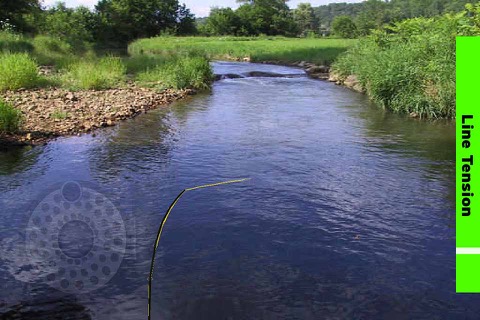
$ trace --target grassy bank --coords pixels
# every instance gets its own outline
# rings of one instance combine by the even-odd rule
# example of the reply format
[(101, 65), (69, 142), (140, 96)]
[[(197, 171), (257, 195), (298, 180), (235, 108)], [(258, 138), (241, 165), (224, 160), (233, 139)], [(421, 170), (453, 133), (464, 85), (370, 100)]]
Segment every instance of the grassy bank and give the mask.
[(359, 41), (353, 48), (339, 58), (333, 66), (334, 71), (344, 77), (354, 74), (371, 99), (383, 107), (396, 112), (405, 113), (430, 118), (455, 118), (455, 37), (457, 25), (457, 20), (451, 17), (442, 17), (433, 19), (415, 19), (407, 20), (376, 32), (372, 35)]
[(362, 39), (353, 47), (345, 53), (341, 55), (333, 66), (333, 71), (343, 77), (354, 74), (369, 96), (378, 104), (388, 109), (396, 112), (407, 113), (427, 118), (455, 118), (455, 87), (455, 40), (456, 36), (480, 36), (480, 4), (473, 5), (468, 4), (465, 11), (454, 15), (446, 15), (429, 19), (423, 18), (410, 19), (388, 26), (376, 31), (370, 36)]
[(156, 38), (141, 39), (134, 42), (130, 45), (128, 50), (131, 55), (149, 54), (155, 54), (166, 55), (184, 52), (201, 54), (205, 55), (211, 59), (243, 59), (247, 57), (253, 62), (270, 61), (276, 61), (280, 63), (291, 63), (301, 61), (306, 61), (317, 64), (329, 64), (333, 62), (338, 55), (354, 44), (357, 40), (345, 39), (316, 39), (272, 37), (165, 37), (154, 37)]
[(49, 36), (40, 36), (30, 38), (0, 30), (0, 143), (11, 140), (16, 142), (35, 141), (42, 141), (54, 136), (87, 132), (100, 127), (114, 125), (118, 121), (132, 117), (156, 107), (183, 97), (195, 90), (208, 89), (213, 81), (213, 74), (206, 56), (192, 52), (188, 53), (163, 54), (152, 56), (141, 55), (119, 56), (100, 54), (82, 45), (82, 50), (71, 46), (68, 42)]
[[(191, 53), (187, 54), (178, 53), (159, 55), (152, 57), (102, 55), (90, 50), (78, 50), (66, 42), (49, 36), (39, 36), (32, 38), (6, 32), (0, 30), (0, 91), (15, 90), (22, 88), (57, 87), (72, 90), (108, 89), (123, 86), (129, 81), (142, 86), (154, 87), (160, 89), (172, 88), (177, 89), (204, 89), (210, 86), (212, 79), (212, 74), (206, 57), (200, 54)], [(39, 75), (39, 66), (48, 66), (49, 72)]]

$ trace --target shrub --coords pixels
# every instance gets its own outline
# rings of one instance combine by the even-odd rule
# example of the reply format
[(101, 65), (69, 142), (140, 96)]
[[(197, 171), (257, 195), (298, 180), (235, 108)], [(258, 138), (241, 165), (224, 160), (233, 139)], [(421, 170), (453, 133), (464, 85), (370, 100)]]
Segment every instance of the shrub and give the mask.
[(153, 69), (143, 72), (138, 75), (137, 80), (144, 84), (149, 85), (165, 87), (170, 87), (176, 89), (192, 88), (193, 89), (208, 89), (210, 86), (213, 79), (212, 71), (208, 61), (205, 57), (195, 56), (188, 56), (177, 58)]
[(21, 35), (5, 31), (0, 31), (0, 52), (29, 52), (33, 51), (33, 45)]
[(22, 117), (21, 112), (12, 106), (12, 105), (0, 100), (0, 134), (9, 133), (13, 133), (18, 130), (21, 123)]
[(22, 88), (30, 88), (39, 85), (41, 79), (38, 74), (38, 70), (36, 62), (26, 53), (7, 53), (5, 54), (0, 54), (0, 91), (5, 90), (14, 90)]
[(334, 34), (343, 38), (355, 38), (357, 34), (357, 28), (355, 24), (352, 19), (348, 16), (342, 15), (344, 16), (339, 16), (335, 17), (332, 23), (332, 30)]
[(106, 89), (114, 87), (122, 83), (125, 79), (126, 68), (121, 59), (117, 57), (108, 56), (98, 60), (83, 61), (75, 63), (69, 67), (67, 72), (63, 75), (62, 80), (64, 85), (73, 89)]
[(61, 39), (50, 36), (39, 35), (34, 38), (32, 42), (34, 47), (34, 54), (38, 62), (42, 65), (56, 65), (58, 69), (65, 67), (70, 64), (77, 59), (74, 55), (71, 45)]

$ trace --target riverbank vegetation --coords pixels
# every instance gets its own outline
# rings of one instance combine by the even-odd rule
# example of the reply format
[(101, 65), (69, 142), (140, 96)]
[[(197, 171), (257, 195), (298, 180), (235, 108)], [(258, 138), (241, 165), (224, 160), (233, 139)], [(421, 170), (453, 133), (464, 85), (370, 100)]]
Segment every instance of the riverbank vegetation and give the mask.
[[(61, 87), (73, 90), (106, 89), (123, 86), (128, 82), (133, 82), (137, 84), (149, 84), (154, 81), (157, 89), (173, 88), (180, 89), (207, 89), (211, 83), (213, 76), (208, 66), (208, 61), (206, 57), (198, 53), (172, 53), (161, 55), (145, 57), (134, 54), (118, 56), (97, 54), (93, 49), (77, 53), (74, 47), (67, 42), (57, 38), (43, 35), (32, 38), (5, 31), (0, 31), (0, 91), (45, 87)], [(153, 72), (155, 69), (157, 78), (146, 81), (145, 74)], [(39, 75), (40, 66), (45, 70)], [(158, 72), (161, 68), (162, 72)]]
[(3, 134), (17, 131), (19, 127), (22, 120), (22, 116), (21, 112), (12, 105), (0, 99), (0, 134)]
[[(93, 9), (84, 7), (68, 8), (63, 2), (50, 7), (42, 7), (38, 0), (23, 0), (10, 3), (0, 11), (0, 94), (4, 97), (9, 96), (9, 106), (18, 107), (18, 101), (10, 93), (28, 90), (59, 91), (54, 94), (45, 93), (46, 98), (70, 92), (119, 89), (128, 94), (142, 94), (142, 88), (157, 92), (168, 89), (208, 89), (214, 77), (208, 60), (219, 59), (301, 65), (317, 72), (320, 78), (325, 78), (329, 65), (340, 79), (354, 76), (359, 84), (374, 101), (385, 108), (422, 117), (455, 118), (455, 35), (479, 35), (479, 5), (467, 5), (467, 10), (462, 12), (468, 0), (369, 0), (352, 4), (332, 4), (316, 7), (303, 2), (295, 8), (289, 8), (284, 0), (242, 0), (238, 8), (212, 8), (209, 17), (196, 19), (187, 7), (176, 0), (100, 0)], [(59, 121), (70, 120), (72, 114), (67, 107), (72, 107), (75, 99), (65, 98), (66, 105), (52, 117)], [(17, 126), (3, 126), (2, 133)], [(99, 123), (108, 123), (106, 116)], [(2, 105), (4, 115), (8, 108)]]
[(353, 47), (338, 59), (333, 66), (333, 71), (344, 77), (354, 74), (368, 95), (379, 105), (397, 112), (409, 113), (416, 116), (432, 118), (455, 118), (455, 36), (464, 36), (480, 35), (480, 4), (475, 5), (467, 5), (465, 11), (454, 15), (449, 14), (432, 18), (419, 18), (411, 19), (385, 26), (377, 30), (371, 35), (362, 39)]
[(129, 53), (133, 55), (150, 54), (169, 55), (177, 53), (185, 53), (190, 54), (195, 53), (205, 55), (211, 59), (244, 60), (261, 62), (266, 61), (281, 63), (290, 63), (303, 61), (307, 61), (318, 64), (329, 64), (334, 61), (337, 56), (355, 43), (356, 40), (344, 39), (324, 39), (310, 38), (304, 39), (280, 37), (265, 37), (158, 37), (147, 39), (141, 39), (134, 42), (129, 46)]
[(315, 7), (308, 3), (299, 3), (296, 8), (289, 9), (283, 0), (252, 0), (250, 1), (240, 1), (241, 5), (237, 9), (225, 8), (213, 8), (207, 18), (198, 19), (198, 34), (206, 36), (220, 36), (229, 35), (236, 36), (275, 35), (309, 37), (316, 36), (327, 36), (331, 35), (350, 38), (369, 35), (372, 30), (379, 28), (386, 24), (398, 22), (407, 19), (422, 17), (430, 18), (448, 13), (456, 13), (462, 11), (467, 3), (477, 3), (479, 0), (392, 0), (388, 1), (374, 0), (368, 0), (356, 3), (332, 3)]
[[(95, 11), (84, 7), (68, 8), (61, 3), (49, 8), (42, 8), (37, 0), (26, 0), (3, 7), (0, 13), (0, 97), (2, 101), (0, 111), (0, 142), (38, 143), (59, 135), (88, 132), (96, 128), (114, 125), (117, 121), (126, 119), (181, 98), (198, 90), (208, 89), (213, 81), (213, 76), (207, 57), (193, 53), (185, 54), (180, 53), (151, 56), (128, 55), (126, 48), (128, 42), (136, 38), (156, 35), (168, 29), (170, 33), (179, 34), (188, 33), (194, 21), (189, 11), (175, 0), (144, 2), (145, 6), (138, 6), (139, 1), (106, 0), (99, 2)], [(158, 8), (162, 8), (162, 13), (151, 20), (151, 14), (157, 12)]]

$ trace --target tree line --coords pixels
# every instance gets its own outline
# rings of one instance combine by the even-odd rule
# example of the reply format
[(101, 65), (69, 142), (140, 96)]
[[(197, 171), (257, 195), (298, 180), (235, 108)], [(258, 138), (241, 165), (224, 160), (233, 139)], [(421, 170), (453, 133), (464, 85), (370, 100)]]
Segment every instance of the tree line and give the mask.
[(85, 7), (68, 8), (61, 2), (50, 8), (41, 7), (40, 0), (3, 0), (0, 12), (0, 29), (10, 29), (14, 31), (35, 34), (43, 33), (62, 38), (75, 46), (84, 43), (96, 43), (107, 47), (122, 46), (135, 39), (156, 36), (161, 34), (188, 35), (198, 34), (210, 36), (217, 35), (249, 36), (262, 35), (303, 36), (323, 36), (333, 34), (340, 37), (349, 38), (366, 35), (382, 25), (415, 17), (432, 17), (448, 12), (458, 12), (464, 9), (466, 2), (476, 2), (480, 0), (367, 0), (360, 3), (334, 3), (313, 8), (310, 3), (301, 3), (294, 9), (289, 8), (286, 0), (236, 0), (241, 4), (236, 10), (229, 8), (212, 8), (209, 17), (197, 19), (184, 4), (180, 4), (178, 0), (100, 0), (93, 10)]
[(412, 18), (423, 17), (429, 18), (441, 15), (447, 13), (456, 13), (464, 10), (467, 3), (476, 3), (480, 1), (476, 0), (391, 0), (387, 1), (373, 0), (369, 0), (358, 3), (334, 3), (314, 8), (314, 14), (321, 31), (319, 32), (332, 31), (343, 37), (352, 37), (361, 36), (369, 34), (371, 30), (376, 29), (385, 24), (397, 22)]
[(83, 6), (75, 8), (69, 8), (62, 2), (58, 2), (55, 6), (48, 8), (43, 7), (38, 0), (3, 0), (0, 12), (0, 30), (32, 34), (46, 34), (58, 37), (77, 47), (86, 43), (95, 43), (108, 47), (123, 46), (131, 41), (136, 39), (157, 36), (163, 32), (178, 35), (187, 35), (196, 33), (195, 17), (184, 4), (180, 4), (178, 0), (100, 0), (93, 10)]
[(467, 3), (475, 3), (479, 0), (392, 0), (388, 1), (374, 0), (367, 0), (360, 3), (333, 3), (313, 8), (310, 3), (301, 3), (294, 9), (290, 10), (284, 0), (240, 0), (241, 6), (235, 10), (228, 8), (213, 8), (209, 16), (205, 19), (200, 20), (198, 24), (198, 31), (204, 35), (234, 35), (238, 36), (263, 34), (268, 35), (301, 36), (329, 35), (334, 34), (341, 37), (350, 38), (367, 35), (373, 30), (385, 24), (417, 17), (431, 17), (450, 12), (457, 12), (462, 11)]

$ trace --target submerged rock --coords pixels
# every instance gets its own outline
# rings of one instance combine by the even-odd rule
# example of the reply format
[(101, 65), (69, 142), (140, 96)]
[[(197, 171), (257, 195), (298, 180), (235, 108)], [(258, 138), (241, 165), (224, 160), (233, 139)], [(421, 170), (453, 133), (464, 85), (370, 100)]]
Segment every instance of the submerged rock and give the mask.
[(272, 72), (256, 71), (252, 71), (244, 74), (246, 78), (247, 77), (285, 77), (288, 75), (276, 73)]
[(215, 74), (215, 81), (217, 81), (225, 79), (230, 79), (243, 78), (243, 76), (238, 74), (234, 74), (228, 73), (230, 74)]
[(271, 72), (259, 71), (251, 71), (241, 75), (237, 74), (219, 74), (215, 75), (215, 79), (216, 81), (226, 79), (247, 78), (259, 77), (274, 78), (285, 78), (302, 77), (306, 75), (304, 74), (283, 74)]

